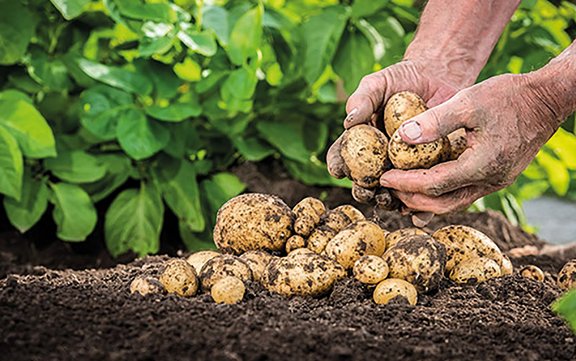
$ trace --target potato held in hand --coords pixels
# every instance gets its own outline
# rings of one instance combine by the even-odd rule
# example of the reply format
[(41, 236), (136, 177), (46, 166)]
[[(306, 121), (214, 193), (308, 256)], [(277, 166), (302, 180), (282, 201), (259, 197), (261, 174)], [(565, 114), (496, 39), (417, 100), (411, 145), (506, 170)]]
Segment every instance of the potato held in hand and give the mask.
[(398, 130), (402, 123), (427, 110), (427, 106), (421, 97), (414, 93), (407, 91), (403, 91), (392, 95), (388, 100), (385, 106), (384, 115), (384, 123), (386, 131), (389, 137), (392, 137), (394, 133)]

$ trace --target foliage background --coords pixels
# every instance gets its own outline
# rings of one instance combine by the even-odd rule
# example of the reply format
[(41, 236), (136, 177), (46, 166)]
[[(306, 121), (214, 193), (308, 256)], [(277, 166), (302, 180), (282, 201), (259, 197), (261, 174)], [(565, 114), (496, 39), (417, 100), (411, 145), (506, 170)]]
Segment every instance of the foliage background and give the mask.
[[(271, 0), (265, 1), (209, 0), (0, 0), (0, 191), (9, 221), (22, 233), (30, 229), (47, 212), (51, 212), (60, 240), (80, 243), (102, 223), (108, 248), (114, 257), (131, 250), (140, 255), (157, 252), (165, 212), (177, 215), (181, 239), (190, 249), (208, 248), (216, 210), (223, 202), (245, 190), (241, 181), (228, 171), (233, 164), (245, 160), (259, 162), (277, 158), (295, 179), (310, 185), (349, 186), (349, 182), (332, 179), (326, 171), (323, 157), (328, 146), (341, 131), (344, 96), (354, 90), (362, 76), (399, 61), (414, 33), (423, 1), (407, 0)], [(526, 72), (538, 68), (569, 45), (576, 34), (576, 6), (568, 1), (524, 0), (505, 31), (480, 78), (508, 72)], [(576, 124), (571, 117), (514, 185), (475, 203), (475, 209), (495, 208), (504, 212), (511, 221), (525, 226), (521, 202), (548, 192), (576, 200)], [(98, 223), (98, 209), (105, 217)]]

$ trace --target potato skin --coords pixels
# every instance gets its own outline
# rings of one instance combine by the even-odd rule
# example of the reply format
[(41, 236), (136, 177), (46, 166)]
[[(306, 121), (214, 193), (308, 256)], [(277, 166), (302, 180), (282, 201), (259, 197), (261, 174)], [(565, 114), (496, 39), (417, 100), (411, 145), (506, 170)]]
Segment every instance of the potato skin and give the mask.
[(534, 265), (529, 265), (522, 267), (519, 272), (519, 274), (523, 277), (535, 280), (536, 281), (543, 282), (545, 277), (545, 276), (542, 270), (538, 267)]
[(465, 129), (461, 128), (451, 133), (447, 136), (450, 146), (450, 152), (448, 160), (454, 160), (458, 159), (461, 154), (466, 150), (467, 146), (467, 142), (466, 133)]
[(234, 304), (241, 302), (244, 296), (245, 292), (245, 286), (241, 279), (232, 276), (228, 276), (221, 279), (216, 282), (212, 287), (210, 291), (211, 296), (213, 300), (217, 303)]
[(387, 167), (387, 150), (388, 142), (386, 136), (378, 129), (369, 125), (363, 124), (352, 127), (344, 132), (340, 152), (341, 156), (346, 166), (345, 173), (352, 181), (365, 188), (373, 188), (379, 185), (379, 178), (383, 174)]
[(329, 241), (323, 253), (340, 264), (346, 269), (350, 269), (359, 258), (365, 255), (373, 255), (382, 256), (386, 246), (385, 240), (386, 232), (375, 223), (370, 221), (360, 221), (353, 224), (341, 231)]
[(384, 123), (386, 132), (390, 138), (398, 129), (402, 123), (427, 110), (427, 106), (421, 97), (412, 92), (405, 91), (393, 94), (388, 100), (384, 109)]
[(292, 235), (288, 240), (286, 244), (286, 252), (287, 254), (296, 249), (301, 248), (305, 248), (306, 246), (306, 241), (302, 236), (298, 235)]
[(130, 285), (130, 294), (138, 293), (143, 296), (150, 294), (158, 294), (164, 292), (164, 286), (157, 280), (153, 278), (140, 275), (134, 278)]
[(252, 193), (234, 197), (223, 205), (218, 212), (214, 233), (214, 240), (219, 249), (225, 252), (239, 254), (251, 250), (261, 249), (274, 251), (283, 250), (286, 240), (292, 235), (293, 217), (291, 209), (278, 197), (271, 195)]
[(323, 202), (313, 197), (308, 197), (303, 199), (293, 207), (293, 213), (295, 214), (296, 218), (294, 222), (294, 231), (299, 235), (307, 237), (319, 223), (322, 215), (326, 212), (326, 208)]
[(564, 265), (558, 274), (557, 283), (558, 287), (564, 290), (568, 290), (576, 287), (576, 259), (572, 259)]
[(219, 280), (225, 277), (230, 276), (236, 277), (245, 282), (251, 280), (253, 278), (251, 269), (248, 264), (238, 257), (231, 255), (224, 254), (217, 257), (215, 257), (206, 262), (201, 271), (199, 276), (202, 287), (205, 291), (209, 291), (214, 284)]
[(451, 280), (459, 284), (469, 284), (471, 285), (483, 282), (489, 279), (501, 276), (501, 269), (497, 262), (492, 259), (483, 257), (470, 257), (459, 262), (451, 271), (449, 276)]
[(416, 288), (410, 283), (404, 280), (391, 278), (379, 283), (376, 287), (373, 294), (373, 299), (376, 304), (386, 304), (393, 302), (407, 303), (411, 305), (416, 305), (418, 296)]
[(260, 282), (265, 269), (268, 264), (274, 257), (270, 254), (264, 251), (260, 250), (256, 250), (252, 251), (249, 251), (239, 256), (239, 259), (245, 262), (249, 267), (252, 272), (252, 276), (255, 281)]
[(208, 251), (201, 251), (193, 253), (187, 257), (186, 261), (193, 266), (197, 274), (199, 274), (203, 266), (206, 262), (212, 258), (219, 256), (220, 254), (219, 252), (207, 250)]
[(314, 230), (310, 236), (307, 241), (307, 248), (312, 251), (319, 254), (323, 252), (326, 246), (329, 242), (329, 241), (338, 233), (331, 228), (326, 226), (320, 226)]
[(501, 275), (503, 276), (512, 275), (514, 270), (513, 265), (508, 256), (507, 256), (503, 254), (503, 256), (501, 268)]
[(386, 235), (386, 240), (387, 250), (395, 245), (401, 240), (408, 236), (417, 235), (428, 235), (426, 232), (419, 228), (414, 227), (405, 228), (401, 229), (391, 232)]
[(354, 263), (353, 272), (355, 279), (362, 283), (367, 284), (377, 284), (384, 280), (388, 276), (389, 270), (388, 266), (384, 260), (381, 257), (373, 255), (365, 255), (360, 258)]
[(431, 167), (448, 159), (450, 150), (450, 146), (447, 138), (443, 137), (433, 142), (429, 143), (413, 145), (405, 143), (401, 138), (397, 131), (392, 137), (389, 143), (388, 150), (388, 156), (395, 168), (407, 170), (412, 169), (426, 169)]
[(264, 274), (263, 283), (264, 287), (273, 292), (286, 296), (292, 296), (296, 295), (305, 296), (318, 296), (331, 289), (334, 283), (338, 280), (346, 276), (346, 272), (343, 267), (326, 257), (317, 254), (305, 248), (302, 248), (292, 251), (288, 256), (276, 258), (268, 264)]
[(198, 289), (199, 284), (194, 267), (184, 260), (182, 259), (172, 259), (167, 262), (164, 270), (160, 276), (159, 280), (168, 293), (175, 293), (181, 296), (189, 297), (195, 295)]

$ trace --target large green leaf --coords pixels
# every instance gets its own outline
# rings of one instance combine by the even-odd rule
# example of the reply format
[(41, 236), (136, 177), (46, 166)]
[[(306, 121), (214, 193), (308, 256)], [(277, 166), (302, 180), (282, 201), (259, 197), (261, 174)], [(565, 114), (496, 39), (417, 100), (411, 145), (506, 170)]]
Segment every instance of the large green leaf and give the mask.
[(216, 52), (217, 48), (216, 42), (212, 33), (206, 32), (200, 32), (190, 29), (186, 29), (188, 30), (183, 30), (178, 33), (178, 38), (189, 48), (194, 52), (209, 57), (213, 56)]
[(10, 197), (5, 197), (3, 203), (8, 218), (13, 226), (23, 233), (30, 229), (35, 224), (36, 224), (46, 210), (49, 196), (49, 192), (45, 182), (40, 180), (34, 179), (28, 172), (23, 176), (22, 196), (19, 201)]
[(131, 163), (129, 158), (123, 155), (115, 154), (103, 154), (98, 156), (98, 161), (106, 167), (106, 173), (104, 177), (95, 182), (83, 184), (81, 185), (90, 195), (94, 202), (97, 202), (105, 198), (121, 186), (128, 179), (131, 169)]
[(328, 173), (326, 164), (316, 161), (309, 161), (304, 163), (293, 161), (286, 159), (284, 162), (285, 166), (294, 178), (308, 185), (337, 186), (342, 187), (351, 188), (352, 184), (350, 180), (346, 179), (337, 179), (333, 177)]
[(379, 14), (379, 11), (383, 8), (388, 4), (390, 0), (354, 0), (354, 1), (351, 7), (351, 15), (358, 18), (363, 17)]
[(164, 212), (164, 208), (160, 194), (153, 186), (142, 182), (140, 189), (128, 189), (119, 194), (113, 202), (107, 211), (105, 219), (105, 236), (107, 247), (111, 254), (115, 257), (131, 250), (140, 256), (143, 256), (150, 253), (156, 253), (159, 249), (159, 238), (163, 220)]
[(12, 134), (18, 142), (24, 155), (31, 158), (42, 158), (56, 156), (55, 138), (50, 127), (42, 115), (36, 109), (33, 105), (24, 100), (18, 100), (7, 98), (0, 98), (0, 125), (4, 125)]
[(84, 12), (86, 5), (90, 3), (90, 0), (51, 0), (52, 4), (56, 7), (66, 20), (70, 20), (78, 16)]
[(152, 84), (148, 78), (145, 75), (120, 68), (97, 63), (89, 60), (80, 58), (81, 59), (77, 59), (77, 64), (84, 73), (90, 77), (103, 83), (123, 90), (131, 93), (135, 93), (141, 95), (146, 95), (151, 93), (153, 88)]
[(550, 138), (551, 139), (547, 142), (546, 147), (552, 150), (565, 165), (569, 169), (576, 170), (576, 135), (573, 134), (561, 128)]
[(576, 289), (574, 289), (567, 293), (554, 302), (552, 306), (553, 311), (560, 315), (561, 317), (565, 319), (575, 333), (576, 331)]
[(222, 172), (214, 175), (209, 179), (204, 180), (201, 184), (205, 201), (208, 205), (211, 212), (211, 222), (215, 221), (216, 214), (219, 209), (225, 202), (243, 192), (246, 186), (236, 175), (226, 172)]
[(87, 183), (96, 181), (102, 178), (106, 174), (106, 169), (95, 156), (89, 154), (81, 150), (75, 150), (73, 151), (61, 151), (56, 158), (49, 158), (45, 160), (44, 164), (47, 170), (51, 171), (53, 174), (62, 180), (72, 183)]
[(536, 159), (537, 161), (547, 173), (550, 184), (552, 188), (559, 196), (563, 196), (567, 193), (570, 183), (570, 175), (564, 163), (550, 154), (546, 150), (542, 150), (537, 154)]
[(305, 121), (299, 118), (295, 119), (287, 119), (283, 121), (259, 121), (256, 126), (260, 133), (260, 136), (278, 149), (282, 155), (288, 158), (302, 163), (306, 163), (310, 161), (311, 153), (307, 148), (304, 139), (304, 129)]
[(133, 100), (131, 95), (122, 91), (103, 85), (97, 85), (81, 93), (80, 97), (82, 108), (80, 115), (80, 120), (83, 126), (94, 135), (104, 140), (112, 140), (116, 138), (116, 129), (119, 118), (123, 110), (132, 106)]
[(241, 65), (250, 57), (255, 55), (256, 51), (260, 46), (262, 35), (262, 19), (264, 10), (262, 5), (258, 5), (241, 16), (233, 26), (227, 51), (231, 61), (237, 65)]
[(194, 101), (192, 102), (183, 103), (179, 102), (168, 104), (166, 106), (154, 105), (144, 108), (146, 114), (156, 119), (169, 122), (180, 122), (188, 118), (197, 116), (201, 114), (202, 109), (198, 101), (197, 97), (193, 97)]
[(23, 158), (16, 139), (11, 135), (9, 131), (0, 125), (0, 192), (17, 200), (21, 198), (23, 170)]
[(93, 230), (97, 221), (97, 214), (93, 204), (89, 196), (83, 189), (76, 185), (64, 183), (51, 183), (52, 195), (51, 200), (54, 205), (53, 217), (58, 227), (57, 232), (58, 238), (67, 241), (83, 241)]
[(238, 136), (233, 139), (234, 144), (240, 153), (246, 160), (251, 161), (260, 161), (274, 153), (274, 149), (268, 144), (267, 144), (260, 139), (256, 137), (250, 137), (246, 138), (243, 136)]
[(334, 71), (341, 77), (344, 82), (345, 89), (349, 95), (355, 90), (363, 76), (372, 72), (375, 61), (374, 56), (370, 42), (360, 31), (355, 29), (354, 31), (345, 31), (333, 60)]
[(165, 147), (169, 140), (170, 136), (168, 129), (164, 128), (161, 124), (153, 120), (147, 118), (142, 111), (135, 109), (126, 109), (121, 112), (117, 128), (117, 138), (123, 150), (132, 158), (138, 160), (144, 159), (153, 155)]
[(32, 12), (26, 7), (22, 5), (20, 1), (8, 0), (0, 0), (0, 65), (10, 65), (18, 62), (23, 56), (34, 33), (36, 25), (36, 21)]
[(137, 0), (112, 0), (117, 6), (120, 13), (121, 14), (126, 17), (141, 20), (148, 20), (158, 22), (162, 22), (171, 23), (177, 20), (177, 15), (173, 7), (166, 3), (147, 3)]
[(227, 46), (229, 39), (229, 31), (228, 14), (225, 8), (215, 6), (203, 6), (202, 11), (203, 26), (207, 29), (211, 29), (215, 34), (218, 40), (222, 46)]

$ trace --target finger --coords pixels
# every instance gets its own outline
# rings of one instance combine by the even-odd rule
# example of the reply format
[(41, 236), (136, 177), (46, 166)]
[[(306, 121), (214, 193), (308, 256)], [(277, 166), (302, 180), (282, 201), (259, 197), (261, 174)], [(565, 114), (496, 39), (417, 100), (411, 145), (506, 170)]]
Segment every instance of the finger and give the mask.
[(340, 153), (341, 146), (343, 135), (342, 135), (332, 144), (327, 153), (326, 160), (329, 173), (334, 177), (339, 179), (346, 177), (346, 166), (344, 161)]
[(481, 188), (476, 186), (472, 186), (468, 187), (462, 188), (439, 197), (433, 197), (418, 193), (393, 192), (408, 208), (426, 212), (431, 212), (435, 214), (443, 214), (464, 209), (471, 205), (474, 201), (486, 194), (487, 192)]
[(415, 227), (422, 228), (426, 226), (432, 219), (434, 217), (434, 213), (428, 212), (417, 212), (413, 214), (411, 218), (412, 222)]
[(346, 106), (347, 116), (344, 121), (344, 127), (347, 129), (353, 126), (369, 122), (373, 113), (375, 113), (383, 102), (386, 87), (385, 78), (376, 73), (364, 77), (361, 81), (357, 89), (348, 98)]
[(375, 193), (375, 189), (369, 189), (361, 187), (355, 183), (354, 182), (352, 189), (352, 195), (353, 197), (357, 202), (365, 204), (370, 202), (374, 197)]

